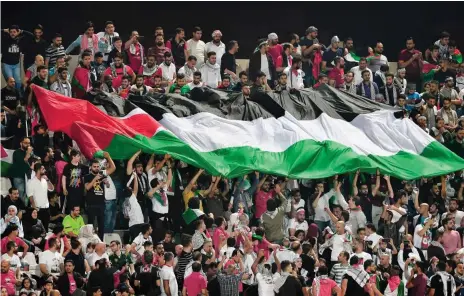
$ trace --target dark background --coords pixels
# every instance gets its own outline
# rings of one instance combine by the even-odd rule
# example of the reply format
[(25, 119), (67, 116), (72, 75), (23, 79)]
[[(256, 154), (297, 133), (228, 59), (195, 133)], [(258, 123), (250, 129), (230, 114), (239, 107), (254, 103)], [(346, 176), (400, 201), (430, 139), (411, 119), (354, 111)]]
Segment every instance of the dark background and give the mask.
[(301, 39), (307, 27), (314, 25), (319, 29), (320, 42), (327, 45), (334, 34), (342, 40), (349, 36), (353, 38), (359, 55), (363, 55), (367, 46), (374, 46), (377, 39), (384, 43), (384, 54), (392, 61), (396, 61), (399, 51), (405, 47), (405, 37), (414, 36), (417, 48), (423, 51), (438, 39), (440, 32), (445, 30), (449, 32), (460, 48), (464, 50), (464, 25), (462, 21), (463, 2), (286, 2), (150, 2), (18, 2), (1, 2), (1, 19), (2, 28), (6, 28), (13, 24), (17, 24), (23, 29), (31, 31), (36, 24), (44, 25), (44, 37), (49, 41), (54, 33), (62, 33), (65, 48), (85, 31), (85, 23), (90, 20), (95, 23), (95, 33), (102, 31), (105, 21), (112, 20), (115, 24), (116, 30), (126, 42), (131, 30), (138, 30), (140, 35), (145, 36), (144, 45), (148, 46), (153, 43), (154, 27), (163, 26), (166, 40), (174, 35), (176, 26), (186, 30), (186, 39), (190, 39), (193, 26), (200, 26), (203, 31), (203, 41), (210, 42), (212, 30), (219, 29), (223, 34), (223, 43), (233, 39), (238, 40), (240, 48), (237, 58), (248, 58), (256, 46), (258, 38), (264, 38), (271, 32), (277, 33), (281, 42), (288, 41), (290, 33), (297, 33)]

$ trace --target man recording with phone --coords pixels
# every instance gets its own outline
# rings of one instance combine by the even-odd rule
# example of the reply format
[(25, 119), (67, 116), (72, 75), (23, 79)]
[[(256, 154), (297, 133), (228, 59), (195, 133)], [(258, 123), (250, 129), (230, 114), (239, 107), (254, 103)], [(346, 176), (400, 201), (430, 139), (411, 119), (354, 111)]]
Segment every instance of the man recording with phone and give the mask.
[(101, 165), (99, 160), (95, 159), (91, 160), (90, 173), (84, 177), (85, 188), (86, 192), (86, 200), (88, 215), (88, 224), (93, 224), (96, 217), (98, 226), (98, 234), (101, 240), (103, 240), (104, 233), (105, 193), (105, 187), (109, 187), (107, 176), (114, 172), (115, 168), (115, 165), (108, 152), (104, 152), (103, 155), (109, 164), (108, 170), (101, 170)]

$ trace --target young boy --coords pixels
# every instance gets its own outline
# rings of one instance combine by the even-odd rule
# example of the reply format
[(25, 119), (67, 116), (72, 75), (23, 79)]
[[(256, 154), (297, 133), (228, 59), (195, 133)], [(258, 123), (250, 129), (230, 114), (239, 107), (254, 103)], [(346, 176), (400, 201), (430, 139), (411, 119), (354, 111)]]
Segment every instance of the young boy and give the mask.
[(177, 75), (176, 83), (172, 84), (169, 90), (169, 93), (176, 93), (176, 89), (179, 88), (180, 90), (180, 94), (183, 95), (189, 92), (190, 92), (190, 88), (186, 83), (185, 74), (181, 74), (183, 73)]

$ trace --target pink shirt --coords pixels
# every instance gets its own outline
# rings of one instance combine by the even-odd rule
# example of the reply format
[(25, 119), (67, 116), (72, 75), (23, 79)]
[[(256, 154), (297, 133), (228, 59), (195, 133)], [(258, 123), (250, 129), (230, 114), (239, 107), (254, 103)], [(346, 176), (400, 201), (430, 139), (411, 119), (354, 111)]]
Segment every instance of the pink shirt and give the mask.
[[(115, 68), (115, 71), (116, 77), (113, 77), (112, 84), (113, 88), (117, 89), (118, 88), (121, 86), (124, 70), (121, 66), (120, 68)], [(130, 66), (126, 65), (124, 65), (126, 73), (126, 75), (130, 76), (134, 75), (134, 72)], [(104, 73), (104, 76), (108, 76), (106, 75), (112, 76), (113, 74), (111, 67), (110, 67), (106, 69)]]
[[(65, 236), (58, 240), (57, 241), (58, 245), (57, 250), (60, 250), (61, 246), (61, 240), (62, 238), (63, 239), (64, 247), (64, 252), (68, 251), (67, 250), (67, 247), (69, 244), (68, 238)], [(58, 237), (54, 234), (52, 234), (46, 241), (45, 243), (44, 250), (48, 250), (49, 248), (49, 239)]]
[[(333, 280), (329, 278), (325, 278), (320, 280), (319, 294), (314, 296), (331, 296), (332, 294), (332, 289), (337, 286), (336, 282)], [(313, 286), (317, 285), (316, 284), (314, 280), (313, 282)]]
[(255, 253), (258, 253), (260, 249), (263, 249), (264, 251), (264, 255), (266, 260), (270, 259), (269, 258), (269, 246), (271, 243), (264, 238), (263, 238), (261, 242), (260, 242), (256, 245), (253, 246), (253, 249)]
[(206, 289), (207, 288), (207, 284), (206, 279), (202, 276), (200, 272), (192, 272), (190, 275), (185, 278), (184, 283), (184, 287), (186, 288), (188, 296), (189, 295), (201, 295), (202, 293), (202, 289)]
[(16, 282), (15, 273), (11, 268), (6, 274), (2, 273), (1, 272), (0, 279), (1, 279), (0, 283), (1, 287), (5, 287), (7, 289), (8, 295), (12, 296), (15, 295), (15, 286)]
[(62, 177), (64, 169), (67, 163), (64, 161), (60, 161), (62, 160), (55, 162), (55, 166), (57, 175), (57, 183), (55, 186), (56, 191), (57, 193), (61, 193), (62, 189)]
[[(1, 239), (1, 254), (7, 253), (7, 245), (9, 241), (13, 241), (8, 238), (8, 236)], [(19, 247), (19, 246), (23, 247), (23, 248), (27, 246), (25, 242), (21, 239), (18, 237), (17, 236), (14, 240), (17, 246)]]
[(267, 201), (272, 198), (274, 194), (274, 190), (271, 190), (267, 192), (260, 190), (256, 192), (255, 204), (256, 208), (255, 217), (255, 218), (260, 219), (262, 215), (266, 212), (267, 208)]
[(283, 48), (281, 44), (277, 44), (277, 45), (271, 47), (270, 45), (268, 51), (268, 52), (272, 57), (274, 64), (275, 65), (276, 65), (277, 59), (282, 54), (283, 50)]
[(69, 286), (69, 294), (72, 295), (76, 290), (77, 289), (75, 280), (73, 274), (68, 274)]
[(453, 230), (449, 232), (445, 231), (443, 235), (443, 246), (445, 250), (446, 255), (454, 253), (460, 249), (459, 243), (460, 241), (460, 236), (458, 232), (454, 230)]
[[(132, 69), (136, 69), (136, 70), (140, 68), (142, 64), (142, 52), (143, 48), (141, 47), (140, 43), (137, 43), (135, 46), (135, 54), (131, 54), (130, 49), (125, 50), (127, 51), (127, 53), (129, 61), (129, 65)], [(114, 85), (114, 80), (113, 82), (113, 87), (117, 88)]]
[(221, 234), (224, 235), (224, 236), (226, 240), (229, 236), (227, 232), (221, 228), (220, 229), (219, 227), (215, 229), (212, 240), (213, 240), (213, 244), (215, 249), (216, 254), (219, 254), (220, 248), (220, 242), (221, 244), (220, 238)]

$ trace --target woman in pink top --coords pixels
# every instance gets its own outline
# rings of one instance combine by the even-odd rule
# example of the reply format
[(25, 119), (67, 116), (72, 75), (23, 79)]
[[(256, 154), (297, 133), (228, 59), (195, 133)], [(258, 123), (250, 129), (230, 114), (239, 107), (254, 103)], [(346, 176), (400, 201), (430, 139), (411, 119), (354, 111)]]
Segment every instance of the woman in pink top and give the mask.
[(314, 279), (312, 286), (312, 291), (311, 295), (316, 296), (330, 296), (334, 295), (341, 296), (341, 291), (340, 287), (337, 286), (336, 282), (328, 277), (328, 269), (326, 266), (323, 266), (319, 267), (318, 272), (319, 276)]
[(216, 254), (219, 254), (221, 245), (221, 241), (226, 240), (229, 236), (225, 229), (227, 224), (226, 220), (222, 217), (217, 217), (215, 223), (217, 227), (214, 232), (213, 237), (212, 239)]

